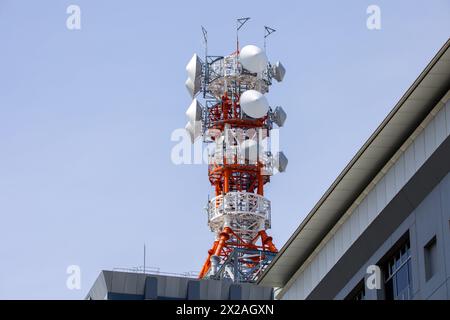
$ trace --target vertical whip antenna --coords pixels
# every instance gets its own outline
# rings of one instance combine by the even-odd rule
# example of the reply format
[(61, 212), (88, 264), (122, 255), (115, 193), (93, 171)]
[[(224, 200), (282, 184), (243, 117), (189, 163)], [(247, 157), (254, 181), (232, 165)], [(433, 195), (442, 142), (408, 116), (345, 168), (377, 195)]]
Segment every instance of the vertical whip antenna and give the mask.
[(144, 261), (143, 268), (143, 272), (145, 275), (146, 269), (146, 246), (144, 242), (144, 251), (143, 249), (144, 253), (143, 251), (144, 255)]
[(206, 58), (208, 54), (208, 33), (206, 29), (202, 26), (201, 26), (203, 37), (203, 41), (205, 52), (205, 60), (206, 62)]
[[(208, 60), (207, 62), (208, 56), (208, 33), (205, 27), (201, 26), (203, 37), (203, 41), (205, 53), (205, 59), (204, 69), (205, 78), (208, 74)], [(206, 95), (206, 88), (208, 79), (205, 79), (205, 81), (203, 81), (203, 96), (205, 99)]]
[(244, 17), (246, 18), (241, 18), (237, 19), (236, 37), (237, 50), (236, 51), (238, 54), (239, 50), (239, 31), (248, 20), (250, 20), (250, 17)]
[(264, 50), (267, 54), (266, 41), (267, 37), (269, 37), (272, 33), (276, 32), (276, 30), (270, 27), (266, 26), (264, 26), (265, 31), (264, 34)]

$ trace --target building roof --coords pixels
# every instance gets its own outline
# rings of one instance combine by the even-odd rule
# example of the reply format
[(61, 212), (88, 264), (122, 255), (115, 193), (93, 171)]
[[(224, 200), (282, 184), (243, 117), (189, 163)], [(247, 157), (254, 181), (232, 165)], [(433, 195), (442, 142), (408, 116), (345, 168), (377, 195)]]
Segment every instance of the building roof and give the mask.
[(380, 171), (450, 88), (450, 38), (444, 45), (406, 92), (380, 125), (340, 174), (281, 249), (277, 256), (269, 266), (259, 280), (258, 283), (275, 287), (284, 287), (295, 273), (308, 258), (317, 246)]
[(142, 299), (174, 300), (273, 300), (273, 288), (247, 283), (241, 283), (237, 284), (227, 280), (200, 279), (163, 274), (156, 274), (103, 270), (88, 293), (85, 299), (92, 300), (144, 300)]

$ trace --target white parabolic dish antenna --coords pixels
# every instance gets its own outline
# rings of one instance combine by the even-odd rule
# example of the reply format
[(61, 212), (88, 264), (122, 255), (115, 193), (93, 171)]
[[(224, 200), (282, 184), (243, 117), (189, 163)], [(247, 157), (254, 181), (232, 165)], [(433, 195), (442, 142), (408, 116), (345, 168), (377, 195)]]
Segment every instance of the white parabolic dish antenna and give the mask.
[(188, 91), (192, 98), (193, 97), (195, 96), (196, 87), (194, 82), (189, 78), (185, 81), (185, 85)]
[(188, 75), (188, 77), (194, 81), (198, 79), (197, 78), (201, 76), (201, 63), (197, 55), (195, 53), (189, 62), (186, 67), (186, 71)]
[(189, 107), (186, 112), (186, 115), (190, 123), (191, 122), (192, 123), (196, 121), (200, 121), (202, 116), (202, 107), (198, 101), (197, 99), (194, 99)]
[(201, 86), (201, 75), (202, 69), (201, 62), (196, 53), (193, 56), (186, 67), (186, 71), (188, 75), (188, 79), (186, 80), (185, 85), (188, 90), (188, 91), (193, 98), (200, 90)]
[(239, 60), (243, 67), (249, 71), (255, 73), (259, 73), (265, 70), (267, 66), (268, 62), (267, 56), (264, 51), (260, 48), (256, 46), (252, 45), (248, 45), (243, 47), (239, 54)]
[(191, 122), (186, 123), (185, 129), (189, 135), (191, 140), (191, 143), (195, 143), (194, 142), (197, 138), (201, 136), (202, 132), (202, 125), (200, 121), (196, 121), (192, 124)]
[(240, 100), (240, 104), (244, 113), (249, 116), (253, 118), (260, 118), (266, 115), (269, 109), (269, 105), (267, 100), (265, 96), (258, 91), (254, 90), (247, 90), (241, 95)]

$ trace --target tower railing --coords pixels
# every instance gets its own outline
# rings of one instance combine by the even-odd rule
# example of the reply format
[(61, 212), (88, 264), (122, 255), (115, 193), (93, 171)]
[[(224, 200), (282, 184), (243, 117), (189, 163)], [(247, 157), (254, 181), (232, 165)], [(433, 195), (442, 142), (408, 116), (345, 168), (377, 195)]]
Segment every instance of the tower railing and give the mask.
[(211, 227), (212, 231), (217, 231), (215, 225), (219, 229), (223, 224), (223, 220), (226, 216), (231, 221), (236, 219), (240, 220), (241, 225), (245, 226), (245, 219), (253, 221), (256, 219), (262, 223), (264, 228), (270, 228), (271, 214), (271, 204), (269, 200), (262, 196), (254, 193), (242, 192), (229, 192), (224, 195), (220, 195), (213, 198), (209, 201), (208, 208), (208, 222)]

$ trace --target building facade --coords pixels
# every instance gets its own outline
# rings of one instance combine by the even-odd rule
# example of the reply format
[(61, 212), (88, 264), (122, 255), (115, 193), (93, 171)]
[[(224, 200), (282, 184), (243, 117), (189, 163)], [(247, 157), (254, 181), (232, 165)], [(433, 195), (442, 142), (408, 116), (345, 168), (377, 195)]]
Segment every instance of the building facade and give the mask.
[(259, 281), (263, 285), (276, 287), (276, 299), (388, 299), (450, 299), (450, 90), (450, 39), (436, 55), (382, 123), (355, 156), (293, 234)]

